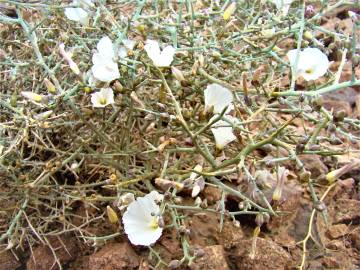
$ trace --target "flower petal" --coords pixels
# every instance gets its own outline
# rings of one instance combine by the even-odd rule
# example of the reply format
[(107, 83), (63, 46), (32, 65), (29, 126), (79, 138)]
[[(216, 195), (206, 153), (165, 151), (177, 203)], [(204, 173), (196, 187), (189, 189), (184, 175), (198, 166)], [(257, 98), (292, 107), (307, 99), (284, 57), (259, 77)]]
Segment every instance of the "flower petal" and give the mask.
[(105, 98), (107, 104), (111, 104), (114, 103), (114, 94), (112, 89), (110, 88), (102, 88), (100, 91), (101, 95)]
[(113, 60), (114, 56), (115, 56), (113, 44), (111, 40), (108, 36), (105, 36), (101, 38), (97, 44), (97, 49), (100, 57), (110, 60)]
[(156, 65), (160, 67), (166, 67), (170, 66), (173, 60), (175, 53), (175, 49), (171, 46), (166, 46), (160, 54), (160, 55), (157, 61), (156, 60)]
[(271, 0), (271, 2), (273, 2), (276, 6), (278, 10), (282, 10), (282, 13), (284, 16), (287, 15), (288, 12), (291, 5), (294, 0)]
[(87, 25), (89, 17), (87, 12), (84, 9), (80, 8), (65, 8), (65, 16), (70, 20), (79, 22), (84, 25)]
[[(302, 76), (305, 80), (309, 81), (311, 80), (315, 80), (324, 75), (327, 71), (330, 65), (330, 63), (326, 55), (316, 48), (307, 48), (299, 52), (299, 58), (297, 68), (297, 77)], [(290, 50), (287, 54), (288, 58), (294, 72), (294, 68), (296, 56), (296, 49)]]
[(161, 237), (163, 229), (162, 228), (158, 228), (154, 230), (149, 229), (145, 230), (134, 226), (130, 228), (124, 228), (126, 233), (127, 233), (129, 239), (132, 244), (137, 245), (149, 246), (154, 243)]
[(145, 45), (144, 48), (147, 53), (148, 56), (154, 63), (160, 55), (160, 47), (158, 42), (153, 40), (147, 40)]
[[(211, 130), (214, 136), (216, 144), (217, 149), (222, 149), (228, 144), (236, 139), (236, 137), (233, 133), (233, 129), (231, 125), (225, 121), (221, 120), (219, 120), (219, 121), (212, 125), (212, 126)], [(211, 121), (218, 116), (214, 115), (210, 120)]]
[(128, 51), (126, 47), (125, 46), (121, 46), (118, 51), (118, 55), (120, 58), (124, 58), (127, 57), (128, 53)]
[(91, 102), (93, 106), (93, 107), (97, 107), (102, 108), (100, 107), (105, 107), (105, 105), (100, 102), (101, 98), (101, 94), (98, 92), (94, 92), (96, 93), (92, 93), (91, 96)]
[(110, 82), (120, 77), (118, 66), (115, 62), (110, 62), (106, 64), (99, 64), (93, 65), (91, 69), (94, 77), (96, 79), (105, 82)]
[(125, 39), (123, 39), (122, 42), (126, 48), (126, 49), (131, 50), (133, 50), (134, 46), (135, 46), (136, 42), (135, 40)]
[(211, 84), (209, 85), (208, 85), (204, 92), (205, 100), (205, 110), (209, 110), (212, 107), (214, 107), (213, 113), (220, 113), (227, 107), (225, 114), (231, 111), (232, 107), (233, 96), (230, 90), (218, 84)]

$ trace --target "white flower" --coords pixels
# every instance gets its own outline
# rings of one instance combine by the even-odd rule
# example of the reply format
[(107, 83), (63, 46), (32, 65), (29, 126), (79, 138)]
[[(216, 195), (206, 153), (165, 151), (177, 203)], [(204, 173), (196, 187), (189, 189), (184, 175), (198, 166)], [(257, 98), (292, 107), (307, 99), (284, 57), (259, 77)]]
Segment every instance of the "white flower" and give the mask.
[(209, 110), (212, 106), (213, 108), (213, 112), (216, 113), (221, 113), (227, 106), (226, 112), (224, 113), (228, 113), (232, 110), (233, 106), (232, 107), (233, 96), (230, 90), (218, 84), (213, 83), (215, 84), (212, 84), (208, 85), (204, 92), (205, 102), (205, 110)]
[(71, 5), (76, 6), (81, 6), (81, 7), (73, 8), (65, 8), (65, 16), (70, 20), (76, 21), (79, 22), (84, 25), (87, 25), (89, 20), (89, 13), (85, 10), (82, 7), (86, 8), (86, 7), (93, 6), (92, 0), (74, 0)]
[(133, 50), (134, 46), (135, 46), (136, 42), (135, 40), (125, 39), (123, 41), (122, 39), (123, 46), (120, 46), (118, 53), (118, 54), (120, 58), (124, 58), (128, 56), (128, 52)]
[[(297, 68), (297, 72), (296, 77), (301, 76), (307, 81), (315, 80), (324, 75), (327, 71), (330, 65), (330, 63), (326, 55), (316, 48), (307, 48), (299, 52), (299, 56)], [(287, 54), (288, 58), (294, 72), (294, 68), (297, 51), (295, 48), (294, 50), (290, 50)]]
[(147, 53), (147, 54), (151, 60), (152, 60), (154, 65), (160, 67), (169, 67), (172, 62), (174, 57), (175, 51), (175, 49), (171, 46), (166, 46), (161, 52), (158, 42), (153, 40), (147, 40), (145, 45), (144, 48)]
[(282, 13), (285, 17), (287, 15), (292, 2), (295, 0), (271, 0), (271, 2), (275, 4), (278, 10), (282, 9)]
[(93, 107), (97, 107), (102, 108), (110, 104), (114, 103), (114, 94), (112, 89), (110, 88), (103, 88), (98, 92), (94, 92), (96, 93), (91, 94), (91, 101), (93, 105)]
[[(221, 150), (222, 149), (228, 144), (236, 139), (236, 137), (233, 133), (233, 130), (232, 125), (227, 122), (223, 120), (220, 120), (215, 123), (212, 126), (211, 130), (213, 134), (215, 139), (216, 147)], [(218, 115), (214, 115), (210, 120), (210, 122), (215, 119)], [(229, 117), (228, 115), (227, 118)]]
[(163, 218), (159, 216), (160, 212), (160, 207), (156, 202), (155, 197), (159, 197), (158, 196), (156, 191), (142, 197), (138, 197), (136, 201), (130, 203), (126, 211), (123, 216), (122, 220), (124, 225), (124, 229), (131, 243), (135, 245), (140, 245), (149, 246), (157, 241), (160, 237), (162, 233), (163, 229), (159, 224), (159, 220)]
[(120, 75), (117, 63), (115, 61), (115, 52), (113, 44), (109, 37), (105, 36), (106, 37), (101, 38), (97, 45), (97, 52), (93, 54), (92, 60), (93, 64), (92, 68), (91, 68), (94, 78), (100, 81), (106, 82), (110, 82), (120, 77)]

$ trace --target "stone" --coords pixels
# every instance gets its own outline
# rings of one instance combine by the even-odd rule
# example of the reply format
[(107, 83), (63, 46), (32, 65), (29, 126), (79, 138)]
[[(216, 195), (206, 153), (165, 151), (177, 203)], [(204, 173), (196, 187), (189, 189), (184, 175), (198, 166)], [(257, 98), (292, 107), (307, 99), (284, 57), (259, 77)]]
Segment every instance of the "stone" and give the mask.
[[(34, 248), (32, 254), (27, 262), (27, 270), (48, 270), (50, 269), (55, 270), (60, 268), (55, 259), (54, 255), (49, 247), (45, 245), (41, 245)], [(58, 262), (61, 266), (67, 264), (71, 261), (76, 259), (79, 254), (79, 248), (76, 243), (76, 239), (70, 237), (68, 238), (62, 238), (60, 242), (57, 238), (53, 238), (49, 239), (52, 249), (55, 251)]]
[(253, 270), (261, 270), (265, 269), (270, 270), (287, 269), (291, 262), (291, 258), (288, 252), (286, 251), (280, 246), (271, 240), (261, 238), (257, 238), (256, 243), (256, 250), (254, 258), (249, 257), (252, 247), (253, 240), (244, 240), (239, 242), (234, 245), (228, 250), (229, 258), (229, 263), (232, 269)]
[(226, 255), (224, 249), (222, 245), (215, 245), (211, 246), (208, 246), (204, 248), (203, 249), (205, 253), (202, 257), (196, 259), (194, 263), (190, 265), (190, 269), (193, 270), (228, 270), (230, 269), (227, 262), (226, 257)]
[(337, 258), (333, 257), (324, 257), (322, 260), (322, 262), (323, 266), (327, 268), (328, 269), (332, 269), (339, 268), (339, 265), (340, 267), (338, 260), (337, 262)]
[(206, 198), (209, 205), (213, 205), (214, 204), (221, 199), (221, 190), (219, 188), (211, 186), (206, 186), (203, 191), (203, 194), (205, 198)]
[(357, 97), (360, 96), (358, 91), (350, 87), (345, 88), (341, 89), (331, 92), (327, 93), (322, 96), (325, 102), (327, 100), (338, 101), (344, 101), (351, 105), (349, 106), (354, 106)]
[(12, 251), (6, 250), (0, 250), (0, 270), (5, 270), (16, 269), (20, 267), (21, 265), (21, 264), (11, 252)]
[(347, 116), (351, 116), (352, 114), (352, 110), (350, 105), (349, 102), (345, 101), (328, 99), (325, 99), (323, 102), (323, 107), (329, 111), (333, 111), (335, 113), (342, 110), (346, 113)]
[(359, 229), (352, 231), (350, 235), (350, 238), (353, 245), (356, 249), (360, 251), (360, 229)]
[(334, 222), (337, 223), (348, 223), (352, 222), (357, 224), (360, 218), (360, 201), (351, 199), (339, 199), (335, 205), (334, 206)]
[(89, 270), (117, 270), (138, 269), (140, 263), (139, 256), (135, 252), (131, 246), (131, 245), (126, 242), (122, 243), (111, 243), (104, 246), (101, 250), (89, 257)]
[(327, 231), (327, 235), (332, 239), (336, 239), (341, 237), (347, 234), (348, 234), (348, 229), (347, 225), (343, 224), (337, 224), (329, 227)]
[(314, 178), (324, 175), (325, 175), (328, 173), (328, 169), (321, 159), (320, 156), (316, 155), (310, 155), (304, 154), (306, 155), (300, 155), (299, 157), (302, 162), (303, 162), (306, 169), (311, 172), (311, 177)]

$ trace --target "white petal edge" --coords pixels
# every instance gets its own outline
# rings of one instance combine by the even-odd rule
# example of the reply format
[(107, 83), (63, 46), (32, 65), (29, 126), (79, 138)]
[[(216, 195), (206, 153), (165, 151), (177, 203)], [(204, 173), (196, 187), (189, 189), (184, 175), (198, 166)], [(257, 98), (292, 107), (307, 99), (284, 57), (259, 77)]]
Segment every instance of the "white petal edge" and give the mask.
[(108, 62), (110, 63), (104, 64), (93, 65), (91, 69), (94, 77), (96, 79), (103, 82), (110, 82), (120, 77), (120, 75), (117, 63), (113, 62)]
[(209, 110), (213, 105), (214, 108), (213, 112), (216, 113), (220, 113), (226, 108), (224, 107), (228, 107), (225, 113), (229, 113), (231, 111), (232, 107), (233, 96), (230, 90), (218, 84), (213, 83), (207, 86), (208, 87), (204, 90), (205, 104), (205, 110)]
[(84, 25), (86, 25), (88, 24), (89, 16), (87, 12), (84, 9), (80, 8), (65, 8), (65, 12), (64, 13), (66, 17), (70, 20), (79, 22)]
[[(236, 140), (236, 136), (233, 133), (233, 129), (231, 125), (225, 121), (221, 120), (219, 120), (219, 121), (212, 125), (211, 132), (212, 132), (215, 139), (216, 147), (221, 150), (228, 144), (235, 140)], [(218, 116), (214, 115), (210, 120), (211, 121)]]

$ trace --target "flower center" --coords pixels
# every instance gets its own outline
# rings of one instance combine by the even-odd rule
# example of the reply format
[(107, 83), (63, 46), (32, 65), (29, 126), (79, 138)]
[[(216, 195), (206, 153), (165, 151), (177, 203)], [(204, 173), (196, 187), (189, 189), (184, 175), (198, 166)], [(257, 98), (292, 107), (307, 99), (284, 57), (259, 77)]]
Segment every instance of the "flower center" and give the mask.
[(311, 68), (304, 71), (308, 74), (311, 74), (315, 71)]
[(100, 98), (99, 99), (99, 103), (102, 105), (106, 105), (106, 98), (102, 97)]
[(157, 217), (152, 217), (150, 224), (149, 223), (150, 228), (154, 229), (154, 230), (158, 228), (159, 227), (158, 222), (158, 221)]

